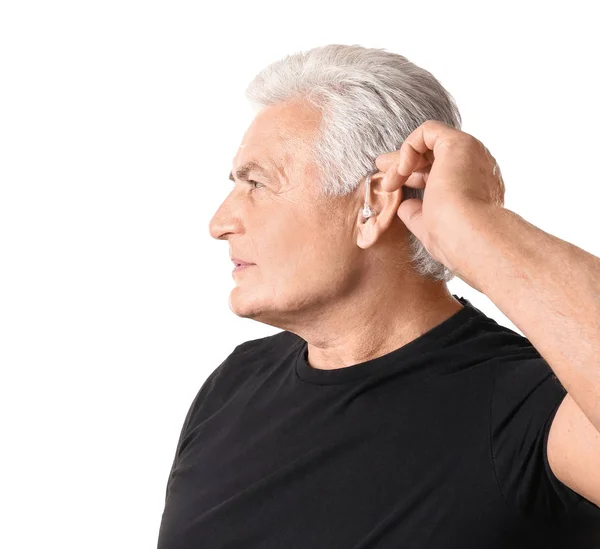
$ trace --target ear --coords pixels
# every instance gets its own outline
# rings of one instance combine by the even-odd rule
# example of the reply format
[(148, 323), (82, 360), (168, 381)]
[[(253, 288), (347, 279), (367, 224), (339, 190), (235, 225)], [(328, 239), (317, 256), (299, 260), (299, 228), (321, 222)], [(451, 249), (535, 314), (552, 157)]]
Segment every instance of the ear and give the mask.
[[(362, 203), (357, 215), (357, 245), (361, 248), (365, 249), (373, 245), (390, 226), (393, 220), (398, 219), (397, 212), (401, 202), (403, 186), (400, 186), (397, 190), (390, 192), (382, 190), (381, 185), (381, 181), (385, 174), (381, 171), (372, 176), (370, 187), (369, 206), (376, 211), (374, 215), (365, 220), (362, 214)], [(360, 187), (362, 191), (363, 202), (364, 202), (366, 183), (366, 177)]]

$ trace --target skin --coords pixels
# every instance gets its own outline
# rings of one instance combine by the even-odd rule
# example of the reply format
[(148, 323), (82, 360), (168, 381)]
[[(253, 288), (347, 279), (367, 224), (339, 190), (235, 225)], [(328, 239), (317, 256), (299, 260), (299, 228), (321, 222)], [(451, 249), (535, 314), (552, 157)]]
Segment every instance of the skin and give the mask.
[(316, 369), (336, 369), (368, 361), (397, 349), (435, 327), (462, 308), (443, 282), (429, 280), (416, 274), (408, 260), (408, 230), (397, 215), (402, 193), (401, 187), (387, 192), (380, 186), (385, 173), (381, 172), (372, 177), (370, 206), (378, 213), (364, 223), (360, 214), (364, 201), (365, 185), (364, 178), (355, 192), (344, 197), (327, 197), (321, 193), (319, 170), (311, 157), (312, 143), (317, 134), (321, 119), (320, 112), (302, 99), (262, 109), (248, 128), (232, 162), (232, 173), (251, 160), (266, 168), (267, 174), (252, 170), (247, 177), (259, 185), (235, 178), (233, 188), (210, 221), (209, 230), (212, 238), (229, 241), (229, 255), (255, 264), (233, 275), (236, 284), (229, 297), (229, 308), (237, 315), (293, 332), (308, 342), (308, 363)]

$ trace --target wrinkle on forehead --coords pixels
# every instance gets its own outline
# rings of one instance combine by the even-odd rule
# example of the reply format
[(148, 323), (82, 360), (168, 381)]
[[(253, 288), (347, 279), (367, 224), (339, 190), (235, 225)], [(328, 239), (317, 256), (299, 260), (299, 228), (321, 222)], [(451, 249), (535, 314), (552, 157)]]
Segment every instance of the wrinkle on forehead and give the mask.
[[(266, 107), (258, 113), (248, 129), (238, 149), (236, 156), (241, 164), (251, 159), (273, 171), (280, 181), (288, 184), (294, 181), (298, 184), (306, 182), (307, 178), (319, 177), (312, 149), (319, 127), (320, 113), (304, 102), (292, 101), (285, 103)], [(253, 150), (245, 151), (246, 146)]]

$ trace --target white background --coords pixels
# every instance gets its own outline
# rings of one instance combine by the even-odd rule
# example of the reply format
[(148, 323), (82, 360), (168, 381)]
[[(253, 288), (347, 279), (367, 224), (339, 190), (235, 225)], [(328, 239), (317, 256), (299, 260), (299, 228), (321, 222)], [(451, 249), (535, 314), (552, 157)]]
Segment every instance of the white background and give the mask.
[[(2, 424), (0, 546), (8, 548), (155, 548), (169, 471), (183, 419), (202, 382), (240, 342), (276, 333), (278, 329), (236, 317), (227, 306), (233, 283), (227, 243), (209, 238), (208, 221), (229, 191), (231, 162), (252, 115), (243, 94), (251, 78), (265, 65), (288, 54), (329, 43), (356, 44), (398, 52), (432, 72), (455, 97), (463, 117), (463, 129), (481, 139), (500, 163), (507, 188), (505, 205), (539, 227), (600, 256), (598, 208), (599, 83), (598, 74), (600, 46), (595, 2), (375, 2), (280, 2), (39, 1), (3, 1), (0, 10), (0, 416)], [(500, 322), (516, 329), (484, 295), (455, 279), (448, 287)]]

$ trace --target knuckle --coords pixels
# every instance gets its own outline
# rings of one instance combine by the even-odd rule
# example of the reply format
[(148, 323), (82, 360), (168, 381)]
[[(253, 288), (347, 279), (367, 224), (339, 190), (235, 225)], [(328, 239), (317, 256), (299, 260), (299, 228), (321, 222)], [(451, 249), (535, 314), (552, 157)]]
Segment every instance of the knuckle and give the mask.
[(464, 133), (464, 137), (463, 137), (465, 144), (471, 148), (482, 150), (486, 150), (482, 142), (472, 135), (467, 133)]
[(444, 138), (439, 141), (438, 147), (443, 150), (454, 150), (463, 146), (463, 142), (460, 136), (452, 135)]

